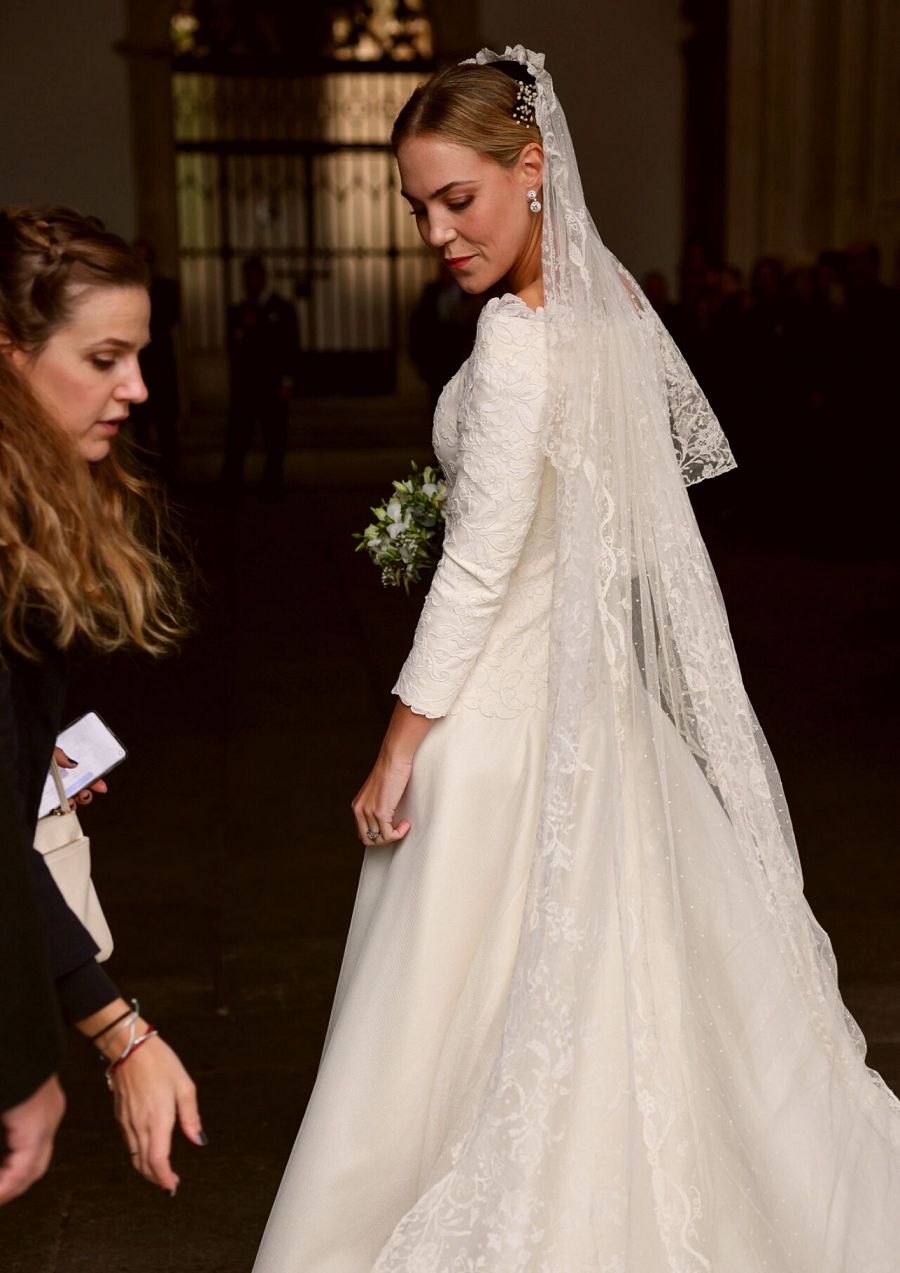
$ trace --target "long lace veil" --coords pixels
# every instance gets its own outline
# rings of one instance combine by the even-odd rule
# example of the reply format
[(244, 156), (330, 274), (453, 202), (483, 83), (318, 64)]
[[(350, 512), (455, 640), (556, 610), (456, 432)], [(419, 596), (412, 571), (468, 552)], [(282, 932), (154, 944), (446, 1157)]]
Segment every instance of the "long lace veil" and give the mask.
[[(673, 1272), (710, 1269), (707, 1223), (713, 1181), (703, 1151), (703, 1120), (737, 1118), (704, 1059), (729, 1047), (766, 1048), (768, 987), (758, 988), (759, 1015), (738, 1043), (713, 1037), (702, 1012), (704, 971), (693, 907), (702, 903), (683, 888), (684, 846), (675, 823), (686, 799), (672, 768), (673, 745), (687, 749), (736, 855), (734, 869), (748, 877), (823, 1046), (856, 1089), (861, 1116), (877, 1107), (879, 1128), (900, 1150), (900, 1107), (875, 1071), (865, 1068), (863, 1037), (841, 1002), (830, 943), (805, 903), (797, 853), (779, 776), (744, 689), (720, 594), (689, 503), (685, 485), (726, 472), (735, 463), (718, 422), (686, 363), (633, 278), (603, 244), (586, 208), (569, 129), (541, 56), (519, 46), (499, 54), (483, 49), (474, 61), (514, 60), (525, 65), (537, 81), (536, 118), (545, 150), (543, 266), (550, 373), (548, 455), (556, 474), (558, 540), (551, 638), (549, 727), (541, 816), (520, 943), (493, 1072), (441, 1173), (396, 1229), (376, 1267), (377, 1273), (471, 1269), (600, 1270), (591, 1234), (599, 1207), (624, 1244), (603, 1271), (631, 1270), (626, 1237), (641, 1222), (654, 1226)], [(614, 798), (589, 813), (615, 848), (613, 861), (586, 861), (583, 835), (577, 836), (587, 769), (602, 737), (615, 773)], [(612, 976), (628, 1028), (617, 1063), (603, 1070), (597, 1059), (608, 1054), (598, 991)], [(649, 1214), (635, 1217), (635, 1179), (646, 1180)], [(753, 1181), (748, 1177), (739, 1190), (752, 1207)], [(504, 1242), (524, 1242), (521, 1264)], [(477, 1253), (494, 1250), (494, 1262), (477, 1263)]]

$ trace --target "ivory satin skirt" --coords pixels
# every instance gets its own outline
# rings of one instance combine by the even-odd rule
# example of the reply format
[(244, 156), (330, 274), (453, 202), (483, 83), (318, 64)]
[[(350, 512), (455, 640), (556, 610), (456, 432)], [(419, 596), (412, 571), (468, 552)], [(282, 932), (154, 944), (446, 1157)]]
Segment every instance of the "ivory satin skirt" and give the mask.
[(464, 711), (436, 722), (419, 748), (402, 812), (413, 826), (400, 846), (367, 848), (319, 1074), (257, 1258), (256, 1273), (369, 1273), (398, 1220), (443, 1172), (442, 1158), (472, 1115), (496, 1049), (504, 1001), (516, 954), (536, 831), (547, 717), (537, 710), (509, 720), (488, 719), (476, 711)]
[[(552, 1045), (570, 1059), (557, 1079), (568, 1095), (553, 1126), (525, 1101), (516, 1109), (484, 1097), (506, 1021), (507, 1000), (524, 929), (544, 766), (546, 716), (537, 709), (503, 721), (466, 709), (437, 722), (420, 747), (403, 810), (413, 827), (399, 847), (367, 849), (319, 1075), (264, 1236), (254, 1273), (896, 1273), (900, 1266), (900, 1172), (896, 1102), (848, 1044), (839, 997), (812, 1001), (712, 788), (668, 719), (650, 711), (624, 764), (614, 752), (601, 693), (582, 744), (573, 810), (574, 852), (560, 921), (583, 933), (576, 955), (548, 972), (570, 991), (574, 1017), (516, 1022), (526, 1080), (529, 1049)], [(661, 751), (668, 784), (664, 801), (654, 782)], [(798, 932), (806, 930), (808, 909), (801, 893), (796, 900)]]

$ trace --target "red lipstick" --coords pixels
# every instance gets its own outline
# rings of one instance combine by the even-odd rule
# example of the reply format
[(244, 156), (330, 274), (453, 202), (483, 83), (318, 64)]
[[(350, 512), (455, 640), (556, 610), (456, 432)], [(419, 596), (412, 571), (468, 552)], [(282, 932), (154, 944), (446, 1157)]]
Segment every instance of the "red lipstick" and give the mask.
[(465, 267), (474, 259), (474, 255), (452, 258), (445, 258), (445, 264), (451, 269), (460, 269)]

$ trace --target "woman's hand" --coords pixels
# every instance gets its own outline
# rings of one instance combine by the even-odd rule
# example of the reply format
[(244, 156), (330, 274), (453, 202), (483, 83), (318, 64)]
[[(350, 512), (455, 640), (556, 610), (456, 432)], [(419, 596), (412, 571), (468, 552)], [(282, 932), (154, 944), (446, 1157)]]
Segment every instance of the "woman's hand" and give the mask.
[(0, 1207), (23, 1193), (45, 1173), (52, 1157), (54, 1138), (65, 1109), (65, 1098), (55, 1074), (43, 1083), (31, 1096), (18, 1105), (3, 1112), (0, 1116)]
[(390, 844), (399, 841), (407, 834), (411, 824), (405, 820), (394, 826), (396, 810), (408, 784), (412, 768), (412, 757), (391, 758), (385, 755), (383, 748), (372, 771), (352, 803), (354, 815), (360, 840), (367, 848), (376, 843)]
[[(156, 1036), (149, 1039), (131, 1052), (111, 1075), (115, 1114), (134, 1167), (151, 1182), (174, 1194), (180, 1182), (170, 1163), (172, 1132), (177, 1121), (187, 1139), (199, 1146), (207, 1144), (198, 1109), (195, 1086), (175, 1052), (162, 1038)], [(77, 1023), (80, 1032), (92, 1039), (107, 1062), (112, 1062), (122, 1055), (132, 1037), (137, 1041), (152, 1028), (143, 1018), (136, 1018), (132, 1036), (128, 1003), (118, 998), (93, 1015)]]
[[(151, 1182), (173, 1194), (181, 1181), (170, 1164), (172, 1133), (177, 1120), (184, 1135), (194, 1144), (205, 1145), (207, 1141), (202, 1129), (194, 1084), (176, 1054), (161, 1037), (153, 1037), (132, 1053), (112, 1075), (115, 1114), (135, 1168)], [(140, 1021), (135, 1034), (139, 1038), (148, 1027)]]
[(405, 837), (411, 825), (407, 819), (394, 824), (397, 808), (409, 782), (416, 750), (424, 737), (436, 722), (416, 713), (398, 699), (375, 766), (352, 803), (352, 807), (360, 840), (364, 846), (395, 843)]
[[(69, 801), (70, 808), (74, 809), (78, 805), (85, 805), (92, 801), (94, 793), (105, 795), (108, 791), (108, 786), (102, 778), (80, 792)], [(78, 762), (69, 758), (63, 750), (56, 746), (53, 754), (57, 764), (62, 769), (70, 769), (76, 767)]]

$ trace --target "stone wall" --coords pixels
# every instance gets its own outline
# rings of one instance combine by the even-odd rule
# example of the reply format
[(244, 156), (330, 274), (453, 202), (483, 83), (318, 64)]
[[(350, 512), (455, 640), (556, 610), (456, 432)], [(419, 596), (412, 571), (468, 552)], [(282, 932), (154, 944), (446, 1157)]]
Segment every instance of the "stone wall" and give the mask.
[(4, 121), (0, 178), (0, 204), (60, 202), (100, 216), (110, 227), (129, 238), (136, 232), (133, 158), (131, 143), (128, 68), (125, 60), (115, 47), (125, 34), (125, 0), (43, 0), (39, 3), (4, 4), (0, 25), (0, 116)]
[(573, 134), (588, 206), (604, 240), (636, 276), (653, 267), (663, 268), (673, 282), (682, 241), (682, 116), (683, 106), (679, 0), (556, 0), (479, 0), (480, 36), (494, 48), (517, 43), (544, 52)]

